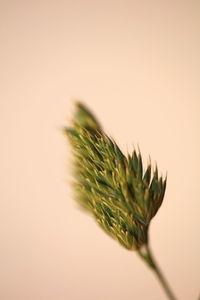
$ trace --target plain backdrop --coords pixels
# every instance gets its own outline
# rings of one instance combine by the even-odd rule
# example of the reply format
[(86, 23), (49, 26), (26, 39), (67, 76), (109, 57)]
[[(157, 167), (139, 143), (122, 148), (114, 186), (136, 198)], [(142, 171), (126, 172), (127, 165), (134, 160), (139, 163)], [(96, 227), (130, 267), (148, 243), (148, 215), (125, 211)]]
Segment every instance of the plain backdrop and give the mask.
[(163, 300), (167, 299), (154, 274), (148, 269), (135, 252), (125, 250), (101, 230), (92, 218), (80, 211), (71, 196), (72, 192), (68, 183), (70, 176), (69, 162), (70, 148), (61, 128), (68, 125), (74, 109), (73, 99), (79, 99), (89, 106), (101, 122), (107, 133), (113, 136), (125, 153), (139, 144), (145, 166), (150, 154), (152, 162), (156, 161), (161, 175), (168, 173), (168, 182), (164, 202), (150, 226), (150, 241), (153, 252), (178, 298), (183, 300), (197, 299), (200, 293), (200, 223), (199, 219), (200, 201), (199, 195), (200, 143), (199, 139), (200, 117), (200, 0), (149, 0), (143, 1), (115, 0), (48, 0), (12, 1), (0, 0), (0, 7), (0, 223), (0, 300), (7, 300), (134, 300)]

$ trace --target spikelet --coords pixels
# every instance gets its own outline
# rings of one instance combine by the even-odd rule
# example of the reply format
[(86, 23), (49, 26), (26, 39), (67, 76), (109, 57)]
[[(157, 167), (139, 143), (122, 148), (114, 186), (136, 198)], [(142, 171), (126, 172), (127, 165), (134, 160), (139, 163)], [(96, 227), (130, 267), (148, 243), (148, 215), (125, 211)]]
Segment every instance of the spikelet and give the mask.
[(166, 178), (158, 177), (158, 171), (157, 166), (154, 173), (150, 162), (144, 172), (141, 154), (134, 149), (132, 155), (125, 156), (112, 138), (107, 136), (96, 119), (88, 109), (82, 103), (76, 103), (76, 110), (72, 123), (72, 127), (64, 130), (68, 137), (72, 147), (74, 159), (74, 166), (76, 198), (79, 203), (83, 207), (93, 215), (100, 226), (112, 237), (118, 240), (126, 249), (140, 249), (142, 245), (147, 244), (148, 234), (148, 230), (151, 219), (154, 217), (162, 203), (165, 192), (166, 184)]

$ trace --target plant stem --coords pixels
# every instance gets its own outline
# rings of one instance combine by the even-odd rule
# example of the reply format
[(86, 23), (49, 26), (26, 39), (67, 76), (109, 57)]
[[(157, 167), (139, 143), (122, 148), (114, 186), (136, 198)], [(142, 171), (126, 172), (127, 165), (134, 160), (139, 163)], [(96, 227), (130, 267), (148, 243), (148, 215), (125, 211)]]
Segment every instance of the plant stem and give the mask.
[(138, 254), (142, 257), (155, 273), (167, 295), (170, 300), (176, 300), (176, 299), (172, 291), (162, 273), (155, 260), (149, 247), (148, 242), (147, 244), (142, 247), (142, 248), (138, 250)]

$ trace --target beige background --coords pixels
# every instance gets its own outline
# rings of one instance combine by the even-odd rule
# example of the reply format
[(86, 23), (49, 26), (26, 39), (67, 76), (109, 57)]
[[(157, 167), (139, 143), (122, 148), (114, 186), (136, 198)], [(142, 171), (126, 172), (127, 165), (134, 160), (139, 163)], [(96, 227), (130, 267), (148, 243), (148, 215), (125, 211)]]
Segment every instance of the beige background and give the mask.
[(125, 152), (127, 146), (131, 152), (133, 144), (139, 144), (145, 163), (150, 153), (152, 161), (157, 161), (161, 173), (168, 172), (168, 185), (164, 203), (151, 225), (151, 246), (157, 258), (179, 299), (197, 299), (200, 292), (200, 266), (199, 217), (200, 203), (199, 192), (200, 144), (199, 139), (200, 115), (200, 1), (185, 0), (167, 1), (162, 0), (130, 1), (65, 0), (9, 1), (0, 0), (0, 77), (0, 135), (1, 139), (0, 156), (0, 300), (96, 300), (125, 299), (158, 300), (166, 298), (156, 279), (134, 252), (128, 252), (103, 233), (92, 219), (78, 210), (70, 195), (68, 160), (70, 149), (59, 129), (68, 123), (73, 110), (73, 98), (82, 99), (95, 112), (107, 132), (112, 135)]

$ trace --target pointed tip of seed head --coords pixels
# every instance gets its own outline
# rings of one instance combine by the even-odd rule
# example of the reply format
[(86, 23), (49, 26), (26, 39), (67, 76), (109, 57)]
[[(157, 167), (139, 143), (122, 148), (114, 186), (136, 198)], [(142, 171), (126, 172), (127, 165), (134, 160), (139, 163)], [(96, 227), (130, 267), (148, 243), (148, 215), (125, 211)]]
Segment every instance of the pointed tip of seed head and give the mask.
[(147, 164), (147, 166), (151, 166), (151, 159), (150, 155), (148, 155)]
[(140, 155), (141, 155), (141, 153), (139, 143), (137, 143), (137, 150)]
[(81, 103), (81, 102), (78, 98), (74, 97), (73, 96), (72, 101), (75, 106), (79, 106)]

